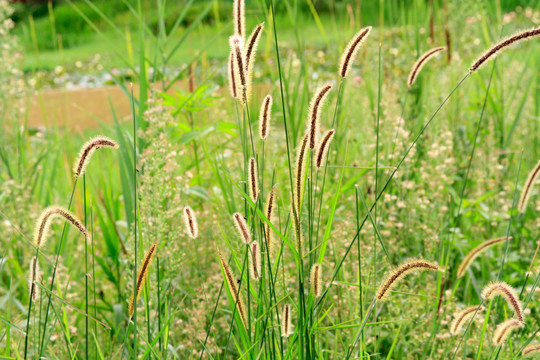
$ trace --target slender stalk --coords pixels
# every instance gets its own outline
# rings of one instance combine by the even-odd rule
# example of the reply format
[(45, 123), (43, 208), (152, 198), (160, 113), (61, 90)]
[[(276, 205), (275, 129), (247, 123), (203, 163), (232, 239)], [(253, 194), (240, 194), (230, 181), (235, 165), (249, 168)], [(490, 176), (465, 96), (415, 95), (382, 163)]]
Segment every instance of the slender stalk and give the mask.
[[(138, 254), (137, 233), (137, 221), (138, 223), (137, 214), (137, 145), (137, 124), (136, 119), (134, 97), (133, 90), (133, 86), (131, 83), (131, 99), (133, 122), (133, 175), (134, 195), (133, 193), (134, 201), (134, 258), (133, 281), (133, 288), (135, 292), (137, 285), (137, 258)], [(134, 311), (133, 320), (134, 325), (133, 340), (134, 358), (137, 359), (138, 357), (138, 342), (137, 335), (138, 337), (137, 326), (137, 311)]]
[[(84, 252), (85, 260), (84, 258), (85, 268), (85, 311), (87, 315), (88, 313), (88, 253), (88, 242), (85, 238), (84, 247)], [(87, 223), (87, 213), (86, 190), (86, 172), (83, 175), (83, 197), (84, 219), (84, 225), (86, 229)], [(86, 340), (85, 349), (85, 359), (89, 360), (88, 359), (89, 349), (88, 316), (85, 316), (85, 342)]]

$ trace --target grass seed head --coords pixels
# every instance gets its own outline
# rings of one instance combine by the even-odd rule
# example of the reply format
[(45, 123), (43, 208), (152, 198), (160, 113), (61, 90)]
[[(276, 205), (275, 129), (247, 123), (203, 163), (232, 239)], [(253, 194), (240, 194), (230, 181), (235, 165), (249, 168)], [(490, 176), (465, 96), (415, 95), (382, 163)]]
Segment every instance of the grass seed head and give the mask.
[(248, 39), (244, 51), (244, 62), (246, 78), (246, 95), (248, 99), (250, 98), (252, 85), (253, 71), (258, 43), (262, 33), (264, 27), (264, 23), (262, 23), (255, 27), (255, 28)]
[(238, 86), (236, 76), (235, 63), (235, 52), (232, 48), (229, 55), (228, 67), (227, 65), (228, 70), (229, 86), (229, 91), (232, 98), (237, 99), (239, 98), (238, 93)]
[(146, 253), (143, 260), (142, 265), (138, 272), (136, 286), (134, 293), (131, 297), (129, 305), (129, 317), (133, 316), (135, 310), (136, 304), (139, 299), (143, 284), (146, 279), (147, 278), (151, 263), (156, 252), (158, 243), (159, 242), (155, 241)]
[(294, 201), (296, 208), (297, 215), (301, 214), (300, 213), (301, 202), (302, 194), (302, 190), (305, 171), (306, 164), (307, 148), (309, 137), (309, 133), (306, 133), (303, 138), (299, 146), (297, 151), (296, 168), (296, 174), (294, 196)]
[(317, 148), (316, 155), (316, 166), (317, 168), (321, 168), (323, 164), (324, 158), (325, 158), (335, 133), (335, 129), (331, 129), (323, 136)]
[(311, 289), (313, 293), (316, 298), (320, 297), (322, 293), (322, 268), (320, 264), (317, 263), (312, 266), (311, 270), (310, 279)]
[(499, 281), (497, 282), (493, 282), (484, 287), (482, 293), (482, 297), (484, 300), (488, 300), (498, 295), (503, 296), (507, 303), (509, 307), (513, 309), (517, 318), (520, 322), (524, 322), (522, 307), (521, 303), (517, 294), (515, 290), (511, 286), (504, 282)]
[(455, 313), (454, 318), (450, 326), (450, 333), (453, 335), (457, 335), (461, 329), (476, 313), (484, 310), (484, 306), (471, 306), (459, 312)]
[(117, 143), (110, 139), (106, 137), (102, 136), (97, 136), (84, 144), (81, 149), (79, 154), (78, 159), (73, 168), (73, 171), (76, 177), (83, 175), (90, 160), (95, 150), (106, 147), (116, 149), (119, 147)]
[(538, 345), (529, 345), (525, 347), (522, 351), (522, 355), (525, 356), (540, 353), (540, 345), (536, 344)]
[(282, 333), (282, 337), (286, 337), (285, 338), (289, 337), (292, 333), (291, 309), (289, 304), (285, 304), (283, 309), (281, 329)]
[(38, 258), (34, 256), (31, 261), (30, 266), (30, 273), (28, 281), (29, 281), (29, 293), (31, 296), (31, 301), (36, 301), (38, 297), (39, 292), (39, 288), (34, 284), (35, 281), (39, 281), (41, 277)]
[(245, 4), (244, 0), (234, 0), (233, 9), (234, 34), (238, 36), (244, 40), (245, 38)]
[(267, 95), (264, 99), (260, 110), (259, 121), (259, 132), (260, 138), (264, 141), (268, 136), (270, 128), (270, 123), (272, 107), (273, 100), (271, 95)]
[[(265, 215), (270, 223), (273, 218), (273, 212), (275, 204), (275, 189), (276, 188), (272, 187), (269, 194), (267, 199), (265, 211)], [(267, 251), (271, 254), (274, 249), (274, 245), (272, 231), (270, 225), (266, 224), (265, 227), (266, 242), (267, 246)]]
[(87, 238), (89, 237), (87, 230), (78, 218), (66, 209), (56, 206), (49, 206), (42, 211), (37, 221), (35, 226), (34, 237), (34, 243), (38, 248), (42, 246), (46, 240), (49, 232), (50, 226), (52, 219), (59, 217), (63, 217), (67, 221), (73, 225)]
[(253, 279), (257, 281), (260, 279), (261, 273), (261, 250), (258, 242), (256, 241), (255, 241), (251, 243), (250, 248), (250, 273)]
[(506, 241), (507, 237), (500, 237), (486, 241), (475, 248), (468, 253), (463, 260), (458, 269), (457, 274), (457, 278), (464, 276), (466, 271), (472, 262), (484, 251), (490, 247), (496, 244)]
[(241, 37), (234, 35), (229, 38), (231, 49), (234, 55), (234, 64), (233, 68), (234, 72), (234, 78), (238, 80), (237, 85), (237, 95), (245, 104), (246, 98), (246, 76), (243, 57), (243, 42)]
[(519, 212), (523, 213), (525, 210), (530, 197), (532, 188), (538, 179), (540, 175), (540, 160), (530, 173), (525, 183), (519, 200), (518, 207)]
[(245, 327), (247, 328), (247, 322), (246, 309), (244, 305), (243, 301), (239, 293), (239, 288), (230, 267), (225, 260), (220, 252), (218, 250), (218, 254), (221, 266), (223, 270), (224, 276), (229, 288), (229, 290), (234, 301), (240, 317)]
[(183, 214), (187, 235), (193, 239), (197, 239), (199, 232), (197, 219), (193, 210), (188, 206), (187, 205), (184, 209)]
[(249, 160), (248, 176), (249, 194), (251, 200), (255, 203), (257, 199), (259, 193), (258, 176), (257, 164), (255, 158), (251, 157)]
[(309, 145), (310, 149), (314, 149), (317, 141), (317, 137), (320, 125), (321, 115), (323, 106), (331, 89), (333, 85), (327, 84), (318, 89), (311, 101), (308, 114), (308, 121), (307, 132), (309, 135)]
[(430, 50), (425, 53), (417, 60), (413, 66), (409, 75), (407, 84), (410, 88), (413, 85), (418, 75), (422, 69), (425, 64), (439, 52), (445, 50), (445, 48), (443, 47), (439, 47)]
[(339, 75), (343, 78), (347, 77), (348, 74), (357, 54), (359, 49), (362, 44), (366, 39), (373, 27), (369, 26), (362, 29), (356, 34), (354, 36), (347, 46), (343, 54), (342, 55), (339, 70)]
[(239, 213), (235, 213), (233, 214), (233, 218), (235, 225), (235, 226), (242, 242), (247, 245), (250, 244), (251, 240), (251, 234), (246, 221), (244, 217)]
[(494, 332), (493, 340), (493, 344), (498, 346), (503, 344), (509, 336), (513, 330), (524, 327), (524, 323), (514, 318), (510, 319), (498, 324)]

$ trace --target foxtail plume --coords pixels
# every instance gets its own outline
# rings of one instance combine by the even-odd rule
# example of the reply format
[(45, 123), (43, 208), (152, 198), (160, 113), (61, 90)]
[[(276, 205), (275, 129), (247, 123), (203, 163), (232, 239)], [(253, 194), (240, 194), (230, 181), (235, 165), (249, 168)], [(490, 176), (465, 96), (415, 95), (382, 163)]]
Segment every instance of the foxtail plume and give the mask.
[(192, 239), (196, 239), (197, 238), (199, 233), (197, 219), (193, 210), (188, 206), (186, 206), (183, 211), (185, 226), (186, 226), (186, 230), (188, 234)]
[(228, 70), (229, 86), (229, 91), (232, 98), (237, 99), (239, 98), (238, 93), (238, 86), (236, 77), (235, 62), (235, 52), (232, 48), (229, 55), (228, 67), (227, 65)]
[(315, 298), (317, 298), (321, 296), (322, 292), (322, 268), (320, 264), (317, 263), (312, 266), (310, 277), (310, 279), (311, 289), (313, 293)]
[(243, 40), (245, 40), (245, 5), (244, 0), (234, 0), (233, 9), (234, 34), (238, 36)]
[(499, 295), (504, 297), (507, 303), (514, 311), (517, 318), (520, 322), (524, 321), (522, 306), (516, 291), (505, 282), (500, 281), (498, 282), (493, 282), (484, 287), (482, 293), (482, 297), (485, 301), (491, 299), (495, 296)]
[[(465, 275), (466, 271), (470, 265), (483, 251), (492, 246), (499, 243), (506, 241), (507, 237), (501, 237), (489, 240), (476, 247), (467, 254), (460, 265), (457, 272), (457, 277), (459, 278)], [(510, 236), (509, 240), (512, 238)]]
[[(272, 222), (273, 216), (273, 211), (275, 203), (275, 189), (276, 188), (272, 187), (269, 194), (267, 199), (265, 211), (265, 215), (269, 222)], [(273, 241), (272, 230), (269, 224), (265, 224), (265, 230), (267, 250), (271, 255), (274, 247)]]
[(452, 322), (450, 326), (450, 333), (453, 335), (457, 335), (465, 323), (470, 319), (478, 312), (484, 311), (484, 306), (471, 306), (461, 311), (456, 313)]
[(291, 311), (290, 306), (289, 304), (285, 304), (283, 309), (281, 329), (282, 333), (282, 337), (286, 337), (285, 338), (289, 337), (292, 333), (292, 328)]
[(360, 47), (365, 40), (368, 36), (372, 28), (373, 27), (369, 26), (362, 29), (356, 34), (354, 36), (347, 46), (343, 54), (342, 55), (339, 70), (339, 75), (343, 78), (347, 77), (350, 70), (351, 66), (354, 61)]
[(235, 35), (230, 37), (229, 39), (231, 50), (234, 54), (234, 64), (233, 68), (234, 72), (234, 78), (238, 80), (237, 85), (237, 95), (244, 104), (246, 100), (246, 76), (243, 57), (243, 42), (241, 37)]
[(233, 214), (233, 218), (235, 225), (235, 226), (242, 242), (247, 245), (251, 242), (251, 234), (249, 229), (245, 218), (239, 213), (235, 213)]
[(410, 88), (414, 83), (419, 73), (422, 69), (425, 64), (439, 52), (445, 50), (445, 47), (437, 47), (426, 52), (417, 60), (413, 66), (408, 78), (408, 82), (407, 83)]
[(519, 212), (523, 213), (525, 210), (530, 197), (532, 188), (538, 179), (540, 175), (540, 160), (530, 173), (524, 185), (520, 198), (518, 205)]
[(62, 217), (77, 228), (87, 239), (90, 236), (84, 226), (77, 217), (67, 210), (63, 208), (56, 206), (49, 206), (43, 210), (38, 219), (36, 223), (34, 235), (34, 243), (38, 248), (42, 246), (46, 240), (50, 228), (50, 224), (53, 218)]
[(35, 281), (39, 281), (40, 276), (41, 278), (39, 264), (38, 260), (36, 256), (34, 256), (31, 261), (30, 265), (29, 286), (29, 294), (31, 294), (31, 301), (36, 301), (39, 293), (38, 288), (34, 283)]
[(242, 298), (240, 297), (239, 290), (237, 283), (234, 277), (231, 269), (218, 250), (219, 259), (224, 273), (225, 279), (227, 283), (232, 297), (235, 302), (238, 312), (243, 324), (247, 329), (247, 315), (245, 307)]
[(97, 136), (84, 144), (81, 149), (79, 155), (78, 159), (74, 166), (73, 171), (76, 177), (83, 175), (90, 160), (95, 150), (106, 147), (116, 149), (119, 147), (117, 143), (110, 139), (106, 137), (102, 136)]
[(256, 241), (255, 241), (251, 243), (250, 248), (250, 273), (253, 279), (257, 281), (260, 279), (261, 275), (261, 250), (258, 242)]
[(332, 85), (327, 84), (318, 89), (311, 101), (308, 114), (308, 127), (307, 132), (309, 135), (309, 145), (310, 149), (314, 149), (317, 141), (317, 137), (319, 129), (322, 110), (322, 108), (327, 98), (329, 92), (332, 88)]
[(300, 214), (303, 183), (305, 171), (306, 163), (306, 155), (308, 142), (310, 134), (306, 133), (303, 138), (301, 143), (297, 151), (296, 170), (296, 177), (295, 181), (294, 198), (295, 207), (298, 217)]
[(525, 356), (532, 354), (535, 354), (540, 352), (540, 345), (536, 344), (538, 345), (529, 345), (525, 347), (522, 351), (522, 355)]
[(257, 47), (264, 25), (264, 23), (257, 25), (251, 34), (246, 44), (244, 57), (245, 63), (246, 85), (246, 95), (248, 99), (251, 97), (251, 93), (253, 73), (253, 69), (255, 61)]
[(523, 322), (516, 319), (512, 318), (501, 323), (497, 326), (494, 333), (493, 340), (494, 345), (502, 345), (510, 335), (512, 331), (518, 328), (522, 328), (524, 326)]
[(273, 100), (271, 95), (267, 95), (264, 99), (260, 110), (259, 121), (259, 133), (260, 137), (264, 142), (268, 136), (270, 128), (270, 123), (272, 106)]
[(316, 154), (316, 166), (317, 168), (321, 168), (323, 164), (324, 158), (325, 158), (335, 133), (335, 129), (331, 129), (323, 136), (318, 146)]
[(255, 203), (257, 199), (259, 193), (258, 176), (257, 165), (256, 161), (254, 157), (249, 158), (248, 174), (248, 178), (249, 194), (251, 200)]
[(129, 317), (133, 316), (135, 310), (136, 304), (139, 299), (143, 284), (147, 277), (151, 263), (156, 252), (158, 243), (156, 239), (145, 255), (142, 264), (141, 268), (139, 270), (137, 277), (136, 288), (134, 289), (134, 293), (131, 297), (129, 307)]

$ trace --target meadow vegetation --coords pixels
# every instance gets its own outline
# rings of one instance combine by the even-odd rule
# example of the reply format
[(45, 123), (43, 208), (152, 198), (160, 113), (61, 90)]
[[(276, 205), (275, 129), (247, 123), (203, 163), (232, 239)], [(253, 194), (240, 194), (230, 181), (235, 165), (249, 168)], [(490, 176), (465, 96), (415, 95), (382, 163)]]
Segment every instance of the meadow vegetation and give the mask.
[[(278, 1), (270, 0), (246, 1), (67, 1), (27, 14), (19, 3), (13, 23), (11, 3), (0, 1), (0, 359), (363, 359), (518, 359), (537, 356), (540, 350), (539, 273), (540, 223), (540, 5), (533, 1)], [(132, 105), (131, 117), (118, 117), (111, 102), (112, 123), (75, 133), (71, 128), (26, 126), (29, 97), (56, 85), (54, 77), (69, 71), (106, 72), (111, 82), (122, 89)], [(77, 64), (91, 62), (97, 52), (102, 58), (91, 70)], [(70, 32), (69, 22), (75, 17), (80, 37)]]

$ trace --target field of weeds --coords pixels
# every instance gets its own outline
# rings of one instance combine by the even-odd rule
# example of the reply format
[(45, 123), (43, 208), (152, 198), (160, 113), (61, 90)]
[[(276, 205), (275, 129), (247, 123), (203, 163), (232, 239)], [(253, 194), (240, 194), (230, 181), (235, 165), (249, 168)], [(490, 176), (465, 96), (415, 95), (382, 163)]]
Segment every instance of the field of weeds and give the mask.
[[(0, 1), (0, 359), (518, 359), (539, 357), (540, 207), (540, 5), (535, 1), (518, 0), (468, 1), (383, 1), (245, 0), (120, 1), (116, 3), (64, 0), (25, 11), (27, 4)], [(63, 126), (47, 100), (62, 90), (99, 88), (108, 93), (113, 85), (130, 107), (119, 112), (117, 95), (102, 103), (67, 103), (67, 118), (82, 112), (94, 122)], [(69, 32), (69, 19), (76, 19), (79, 36)], [(39, 120), (29, 118), (31, 102), (40, 114)]]

